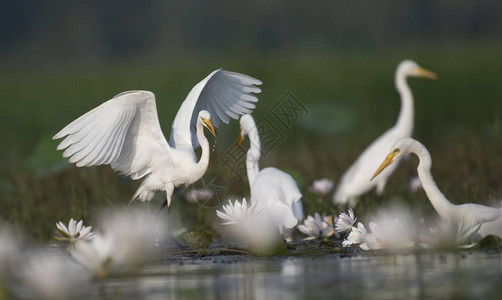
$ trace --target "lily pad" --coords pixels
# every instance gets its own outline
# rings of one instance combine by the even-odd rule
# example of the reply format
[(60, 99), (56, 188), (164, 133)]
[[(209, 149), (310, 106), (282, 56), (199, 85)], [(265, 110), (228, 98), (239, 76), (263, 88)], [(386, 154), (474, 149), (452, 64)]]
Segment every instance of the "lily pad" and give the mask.
[(192, 231), (192, 232), (184, 234), (184, 238), (185, 242), (190, 248), (191, 249), (207, 249), (210, 245), (212, 241), (212, 236), (210, 233), (203, 231)]
[(487, 249), (500, 250), (501, 238), (497, 236), (493, 235), (489, 235), (485, 237), (479, 242), (479, 247), (482, 249)]

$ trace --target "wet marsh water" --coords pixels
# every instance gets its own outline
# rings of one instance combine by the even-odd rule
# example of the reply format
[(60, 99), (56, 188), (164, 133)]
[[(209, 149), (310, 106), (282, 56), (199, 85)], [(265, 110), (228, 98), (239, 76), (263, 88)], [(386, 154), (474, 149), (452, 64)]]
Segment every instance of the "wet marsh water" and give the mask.
[(437, 299), (461, 299), (470, 298), (483, 299), (498, 298), (502, 290), (502, 257), (500, 253), (488, 253), (477, 251), (470, 252), (427, 252), (400, 254), (377, 253), (377, 254), (362, 253), (351, 256), (345, 256), (337, 253), (331, 254), (261, 258), (238, 255), (214, 255), (191, 257), (174, 255), (151, 263), (139, 276), (123, 278), (110, 278), (104, 287), (104, 293), (95, 294), (96, 298), (131, 299), (308, 299)]

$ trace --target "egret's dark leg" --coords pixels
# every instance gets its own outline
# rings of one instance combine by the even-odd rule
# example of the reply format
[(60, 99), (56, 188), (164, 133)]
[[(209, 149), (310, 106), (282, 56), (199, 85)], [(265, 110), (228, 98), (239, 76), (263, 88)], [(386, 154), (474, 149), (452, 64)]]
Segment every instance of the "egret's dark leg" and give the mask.
[[(158, 210), (157, 209), (157, 214), (160, 214), (162, 211), (166, 206), (168, 202), (167, 199), (162, 203), (162, 204)], [(168, 213), (169, 215), (169, 212)]]
[[(166, 199), (162, 204), (157, 213), (160, 214), (165, 207), (167, 206), (167, 215), (168, 219), (169, 233), (171, 237), (171, 240), (175, 243), (177, 247), (182, 247), (182, 244), (179, 243), (172, 233), (172, 228), (174, 228), (172, 218), (172, 212), (171, 205), (168, 205), (168, 199)], [(171, 197), (177, 196), (180, 192), (181, 194), (181, 189), (179, 188), (175, 188), (173, 192)]]

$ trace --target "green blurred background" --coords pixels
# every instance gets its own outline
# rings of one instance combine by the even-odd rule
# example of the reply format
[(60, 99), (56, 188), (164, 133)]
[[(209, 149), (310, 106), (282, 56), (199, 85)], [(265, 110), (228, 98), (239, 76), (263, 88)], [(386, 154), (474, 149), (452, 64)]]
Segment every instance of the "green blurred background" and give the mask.
[[(263, 1), (240, 3), (232, 1), (29, 1), (4, 2), (0, 25), (0, 217), (24, 229), (35, 239), (49, 239), (55, 222), (75, 217), (91, 222), (101, 208), (111, 205), (126, 206), (140, 183), (119, 177), (107, 166), (79, 169), (63, 161), (50, 138), (72, 120), (120, 92), (135, 89), (152, 90), (156, 95), (161, 125), (167, 137), (178, 108), (192, 87), (214, 69), (221, 68), (251, 75), (264, 81), (255, 118), (269, 118), (271, 108), (288, 90), (308, 109), (308, 115), (298, 119), (282, 141), (262, 158), (262, 167), (275, 166), (293, 174), (303, 192), (306, 215), (314, 212), (337, 213), (328, 196), (321, 199), (307, 191), (313, 179), (328, 177), (336, 182), (361, 151), (396, 121), (399, 110), (399, 97), (394, 87), (394, 70), (402, 59), (412, 59), (439, 75), (439, 80), (409, 79), (415, 98), (416, 119), (414, 136), (428, 147), (433, 158), (433, 175), (446, 196), (454, 203), (476, 202), (499, 206), (502, 187), (501, 133), (502, 129), (502, 1), (381, 1), (377, 3), (362, 1)], [(424, 193), (410, 194), (406, 187), (409, 179), (416, 175), (414, 158), (403, 164), (389, 183), (384, 196), (378, 197), (371, 193), (362, 198), (357, 208), (362, 213), (390, 201), (404, 201), (412, 208), (433, 215), (433, 211)], [(235, 144), (239, 124), (235, 120), (228, 126), (221, 126), (208, 172), (220, 175), (226, 188), (225, 199), (247, 196), (249, 191), (246, 180), (240, 181), (221, 165), (221, 157)], [(221, 198), (210, 205), (189, 204), (182, 200), (174, 201), (175, 216), (189, 229), (208, 227)], [(160, 192), (150, 206), (155, 209), (165, 196)]]

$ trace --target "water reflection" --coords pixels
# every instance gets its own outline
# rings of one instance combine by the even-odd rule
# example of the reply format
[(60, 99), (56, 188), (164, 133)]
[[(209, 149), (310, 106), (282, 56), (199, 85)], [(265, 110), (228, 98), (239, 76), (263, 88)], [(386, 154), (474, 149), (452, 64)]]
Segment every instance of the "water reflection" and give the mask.
[(107, 282), (105, 290), (107, 298), (128, 299), (223, 299), (325, 299), (329, 298), (348, 299), (406, 299), (429, 298), (492, 298), (502, 292), (502, 267), (500, 254), (468, 253), (420, 253), (420, 254), (365, 256), (345, 258), (333, 254), (314, 257), (248, 258), (226, 256), (191, 259), (181, 258), (177, 261), (172, 260), (149, 267), (143, 275), (138, 277), (112, 279)]

